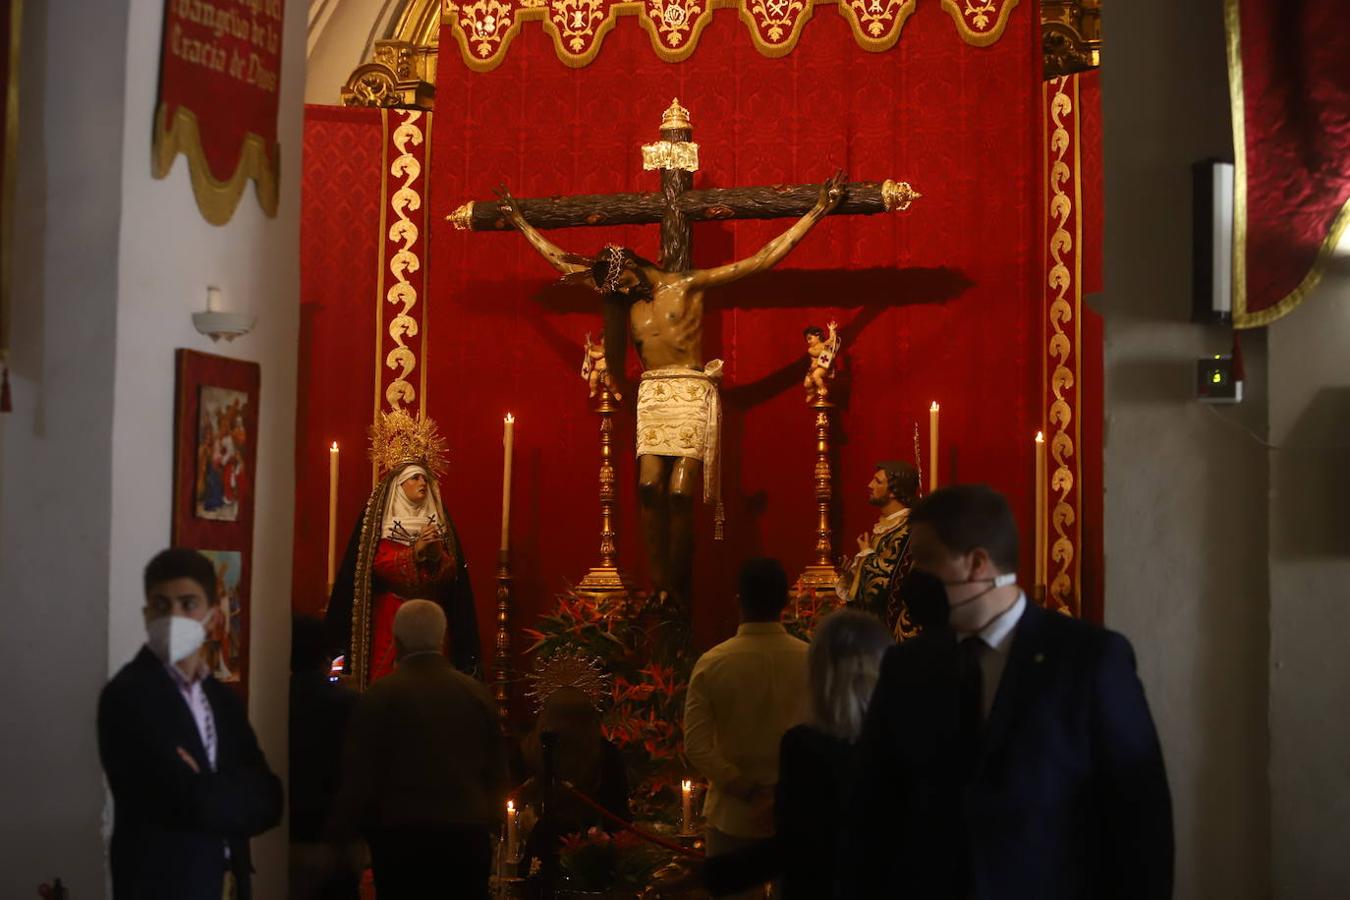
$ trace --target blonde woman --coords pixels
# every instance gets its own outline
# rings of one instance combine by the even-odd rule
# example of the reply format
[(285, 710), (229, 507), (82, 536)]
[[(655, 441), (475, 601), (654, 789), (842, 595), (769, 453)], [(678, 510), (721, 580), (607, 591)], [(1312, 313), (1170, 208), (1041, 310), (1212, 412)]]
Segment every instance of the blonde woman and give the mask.
[(787, 730), (780, 745), (780, 766), (774, 806), (775, 837), (727, 856), (708, 858), (702, 875), (713, 896), (734, 892), (779, 877), (783, 900), (832, 897), (838, 853), (837, 838), (846, 815), (845, 807), (854, 750), (878, 676), (883, 655), (894, 644), (884, 624), (876, 616), (846, 608), (826, 616), (813, 635), (808, 657), (808, 715), (806, 723)]

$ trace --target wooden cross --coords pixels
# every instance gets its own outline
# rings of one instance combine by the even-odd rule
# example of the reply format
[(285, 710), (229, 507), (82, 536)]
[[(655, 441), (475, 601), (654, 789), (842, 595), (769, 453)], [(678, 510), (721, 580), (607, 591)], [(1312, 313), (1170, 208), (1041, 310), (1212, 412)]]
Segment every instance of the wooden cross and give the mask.
[[(675, 99), (663, 115), (657, 143), (643, 146), (644, 169), (660, 171), (661, 192), (563, 196), (514, 200), (521, 213), (530, 224), (541, 230), (583, 226), (604, 226), (661, 223), (661, 270), (680, 273), (691, 268), (692, 222), (800, 217), (810, 210), (820, 197), (820, 184), (766, 186), (693, 190), (693, 173), (698, 169), (698, 145), (691, 142), (693, 131), (688, 112)], [(882, 182), (847, 182), (843, 199), (831, 214), (867, 215), (904, 210), (920, 195), (908, 183), (889, 180)], [(475, 201), (464, 204), (446, 218), (459, 230), (498, 231), (514, 229), (496, 201)]]

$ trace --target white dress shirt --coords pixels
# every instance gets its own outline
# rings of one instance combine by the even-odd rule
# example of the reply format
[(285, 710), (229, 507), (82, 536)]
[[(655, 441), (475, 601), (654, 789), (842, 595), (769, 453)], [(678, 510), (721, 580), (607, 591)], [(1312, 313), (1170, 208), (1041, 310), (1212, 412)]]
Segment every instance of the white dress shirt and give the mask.
[(986, 646), (979, 656), (981, 671), (983, 717), (987, 720), (993, 706), (1002, 675), (1006, 667), (1018, 623), (1026, 608), (1026, 598), (1024, 593), (1020, 593), (1018, 599), (1005, 611), (994, 618), (978, 632), (966, 639), (980, 641)]
[(710, 781), (703, 809), (707, 825), (729, 835), (749, 838), (770, 837), (773, 825), (759, 822), (751, 805), (719, 787), (742, 776), (759, 786), (774, 786), (778, 777), (779, 744), (785, 731), (803, 719), (807, 680), (807, 644), (789, 634), (780, 623), (742, 623), (734, 637), (708, 650), (695, 664), (688, 687), (684, 721), (685, 751), (692, 765)]
[(204, 691), (201, 678), (189, 680), (176, 665), (169, 664), (166, 668), (179, 691), (191, 714), (207, 756), (205, 761), (207, 770), (215, 771), (217, 764), (217, 739), (213, 711)]

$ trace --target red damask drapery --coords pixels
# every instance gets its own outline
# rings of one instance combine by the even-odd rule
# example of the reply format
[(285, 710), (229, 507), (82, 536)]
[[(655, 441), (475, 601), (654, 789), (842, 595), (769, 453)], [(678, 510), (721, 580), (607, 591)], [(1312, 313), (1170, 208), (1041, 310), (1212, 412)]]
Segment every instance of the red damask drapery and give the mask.
[[(1009, 494), (1026, 537), (1024, 582), (1031, 582), (1033, 435), (1044, 426), (1044, 118), (1035, 5), (1010, 6), (1004, 34), (989, 47), (953, 39), (953, 18), (936, 6), (913, 14), (893, 50), (863, 51), (844, 16), (817, 14), (791, 53), (773, 59), (756, 50), (733, 15), (715, 16), (701, 33), (698, 52), (679, 65), (662, 61), (637, 23), (621, 19), (585, 68), (562, 66), (544, 28), (521, 29), (495, 69), (476, 72), (442, 49), (424, 195), (431, 209), (426, 278), (427, 333), (420, 404), (438, 421), (453, 451), (443, 493), (469, 559), (487, 646), (499, 510), (502, 415), (517, 415), (513, 532), (518, 626), (551, 607), (551, 596), (595, 564), (598, 544), (598, 424), (579, 376), (583, 335), (601, 327), (594, 294), (556, 285), (555, 274), (516, 233), (455, 233), (442, 216), (506, 182), (517, 196), (654, 190), (657, 178), (641, 169), (640, 145), (655, 140), (661, 112), (675, 95), (691, 112), (702, 165), (694, 187), (818, 182), (840, 167), (857, 180), (905, 179), (925, 195), (906, 214), (825, 220), (776, 271), (709, 295), (704, 355), (724, 359), (726, 542), (712, 542), (711, 511), (703, 512), (696, 560), (695, 637), (702, 646), (724, 637), (735, 624), (733, 574), (747, 555), (775, 554), (794, 572), (810, 561), (813, 542), (813, 420), (798, 390), (805, 364), (801, 328), (838, 319), (845, 341), (835, 472), (839, 553), (875, 518), (864, 489), (877, 460), (915, 457), (914, 425), (925, 429), (929, 402), (942, 403), (942, 480), (984, 481)], [(344, 446), (340, 526), (354, 522), (371, 482), (344, 450), (363, 446), (377, 370), (377, 269), (383, 258), (380, 198), (386, 134), (404, 113), (310, 108), (306, 130), (300, 440), (297, 451), (297, 509), (325, 510), (327, 446), (336, 439)], [(703, 267), (750, 255), (789, 221), (696, 224), (693, 261)], [(618, 413), (621, 563), (641, 583), (645, 574), (636, 516), (631, 406)], [(323, 603), (323, 528), (296, 527), (296, 607), (316, 611)], [(655, 257), (654, 226), (551, 232), (559, 246), (588, 253), (613, 240)]]
[(1263, 326), (1292, 311), (1317, 284), (1350, 220), (1350, 45), (1345, 4), (1339, 0), (1225, 0), (1236, 166), (1234, 241), (1233, 318), (1238, 328)]

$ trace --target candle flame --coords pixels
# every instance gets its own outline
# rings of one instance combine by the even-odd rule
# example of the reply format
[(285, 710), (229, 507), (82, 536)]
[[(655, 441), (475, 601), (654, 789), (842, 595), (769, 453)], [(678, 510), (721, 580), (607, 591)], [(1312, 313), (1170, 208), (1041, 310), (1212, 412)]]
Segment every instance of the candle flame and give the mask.
[(513, 814), (515, 810), (514, 803), (513, 801), (508, 800), (506, 805), (508, 814)]
[(930, 408), (930, 412), (936, 412), (940, 409), (939, 405), (937, 401), (932, 401)]
[(1038, 443), (1044, 443), (1044, 436), (1042, 431), (1038, 431), (1035, 437), (1035, 441)]
[(515, 420), (513, 415), (508, 412), (506, 416), (504, 421), (507, 423), (513, 423)]
[(334, 441), (331, 446), (330, 451), (334, 453), (338, 453), (338, 445), (336, 441)]
[(682, 780), (682, 792), (690, 792), (692, 789), (692, 781), (688, 780)]

